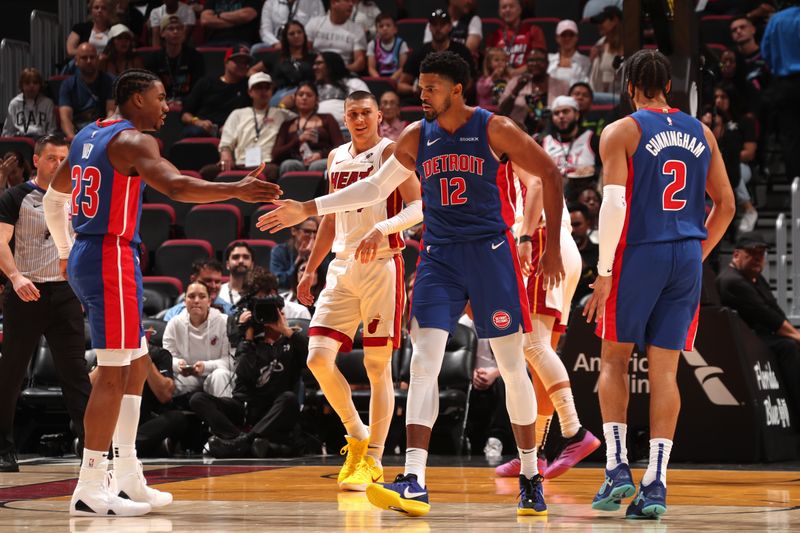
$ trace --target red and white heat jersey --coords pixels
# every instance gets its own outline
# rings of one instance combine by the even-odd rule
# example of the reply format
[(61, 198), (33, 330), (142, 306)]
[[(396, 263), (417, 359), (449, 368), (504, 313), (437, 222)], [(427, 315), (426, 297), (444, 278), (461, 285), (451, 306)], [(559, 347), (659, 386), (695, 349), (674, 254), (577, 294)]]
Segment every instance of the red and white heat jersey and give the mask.
[[(402, 196), (395, 189), (384, 202), (356, 210), (336, 214), (335, 235), (332, 251), (338, 255), (352, 256), (361, 241), (376, 224), (394, 216), (403, 208)], [(351, 141), (336, 148), (329, 172), (330, 192), (336, 191), (373, 174), (388, 157), (384, 157), (384, 149), (394, 142), (387, 138), (381, 138), (376, 146), (354, 155)], [(400, 233), (395, 233), (387, 236), (377, 250), (377, 258), (389, 257), (401, 251), (405, 244)]]

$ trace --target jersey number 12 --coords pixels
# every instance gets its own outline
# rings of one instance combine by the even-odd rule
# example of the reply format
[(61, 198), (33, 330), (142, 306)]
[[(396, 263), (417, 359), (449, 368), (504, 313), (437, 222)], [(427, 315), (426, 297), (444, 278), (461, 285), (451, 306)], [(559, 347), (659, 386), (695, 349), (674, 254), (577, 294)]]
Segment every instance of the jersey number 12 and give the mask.
[(685, 162), (678, 160), (667, 160), (662, 167), (662, 173), (666, 175), (672, 175), (672, 181), (668, 184), (664, 190), (662, 198), (662, 206), (664, 211), (678, 211), (683, 209), (687, 202), (683, 199), (676, 199), (674, 196), (685, 188), (687, 171)]
[(467, 199), (463, 196), (466, 191), (466, 182), (463, 177), (454, 177), (450, 178), (440, 178), (441, 206), (462, 205), (467, 203)]

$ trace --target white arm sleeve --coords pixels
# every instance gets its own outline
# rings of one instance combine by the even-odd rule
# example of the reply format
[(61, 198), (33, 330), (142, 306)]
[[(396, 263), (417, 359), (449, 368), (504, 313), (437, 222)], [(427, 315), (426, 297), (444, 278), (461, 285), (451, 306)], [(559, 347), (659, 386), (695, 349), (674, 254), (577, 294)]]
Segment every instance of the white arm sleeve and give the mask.
[(43, 198), (43, 204), (46, 224), (56, 246), (58, 251), (59, 259), (67, 259), (71, 249), (72, 241), (68, 227), (69, 222), (64, 207), (71, 199), (71, 194), (67, 193), (62, 193), (49, 186), (47, 191)]
[(626, 190), (625, 186), (619, 185), (606, 185), (603, 189), (604, 196), (600, 210), (598, 223), (599, 241), (598, 275), (604, 277), (612, 274), (615, 252), (622, 234), (627, 210), (625, 194)]
[(350, 211), (374, 205), (384, 200), (402, 183), (414, 173), (403, 165), (392, 155), (380, 168), (377, 172), (367, 178), (354, 183), (334, 193), (322, 196), (315, 199), (318, 215)]
[(384, 235), (394, 234), (414, 226), (423, 220), (422, 200), (415, 200), (410, 203), (403, 209), (394, 216), (388, 219), (375, 224), (375, 228)]

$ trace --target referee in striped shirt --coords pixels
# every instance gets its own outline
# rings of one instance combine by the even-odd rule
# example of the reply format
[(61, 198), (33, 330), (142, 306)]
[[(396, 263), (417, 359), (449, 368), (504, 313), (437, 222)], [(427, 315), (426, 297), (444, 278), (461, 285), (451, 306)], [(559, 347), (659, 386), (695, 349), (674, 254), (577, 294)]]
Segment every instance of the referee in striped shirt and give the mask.
[(34, 178), (7, 190), (0, 197), (0, 267), (9, 279), (12, 286), (5, 289), (3, 344), (0, 359), (0, 472), (17, 472), (18, 468), (13, 437), (14, 413), (26, 370), (40, 338), (43, 334), (49, 345), (62, 388), (67, 410), (81, 441), (83, 437), (83, 416), (91, 388), (84, 358), (85, 346), (83, 312), (78, 299), (60, 273), (58, 254), (47, 228), (41, 200), (59, 164), (68, 156), (68, 143), (62, 136), (48, 135), (37, 140), (33, 160), (38, 172)]

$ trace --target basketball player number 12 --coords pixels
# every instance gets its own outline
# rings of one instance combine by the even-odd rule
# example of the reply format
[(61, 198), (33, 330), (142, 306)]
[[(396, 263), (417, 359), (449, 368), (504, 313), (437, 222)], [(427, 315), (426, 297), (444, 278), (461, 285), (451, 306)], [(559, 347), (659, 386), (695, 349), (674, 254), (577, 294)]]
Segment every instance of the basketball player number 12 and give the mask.
[(662, 167), (662, 173), (666, 175), (672, 175), (672, 180), (665, 188), (662, 199), (662, 206), (664, 211), (678, 211), (683, 209), (686, 204), (686, 200), (682, 199), (676, 199), (675, 195), (686, 187), (686, 176), (687, 172), (685, 162), (678, 160), (667, 160)]
[(466, 183), (463, 177), (454, 177), (450, 178), (440, 178), (441, 206), (462, 205), (467, 203), (467, 199), (463, 195), (466, 190)]

